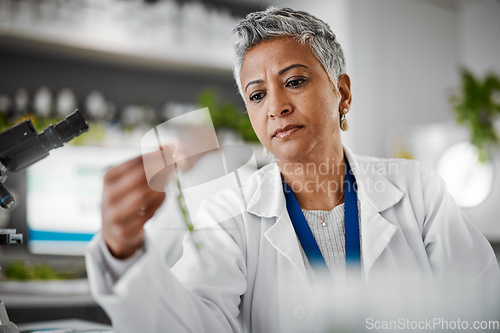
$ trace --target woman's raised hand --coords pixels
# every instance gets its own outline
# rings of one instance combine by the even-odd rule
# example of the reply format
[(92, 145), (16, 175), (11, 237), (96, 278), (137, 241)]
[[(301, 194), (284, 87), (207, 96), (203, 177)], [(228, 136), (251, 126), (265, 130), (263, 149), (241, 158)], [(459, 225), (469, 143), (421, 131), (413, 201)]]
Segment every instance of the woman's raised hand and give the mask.
[(111, 253), (117, 258), (124, 259), (131, 256), (141, 246), (144, 239), (143, 225), (151, 218), (162, 203), (165, 197), (165, 193), (152, 190), (149, 186), (144, 169), (143, 161), (143, 157), (139, 156), (122, 164), (112, 168), (106, 174), (104, 178), (102, 209), (102, 236)]

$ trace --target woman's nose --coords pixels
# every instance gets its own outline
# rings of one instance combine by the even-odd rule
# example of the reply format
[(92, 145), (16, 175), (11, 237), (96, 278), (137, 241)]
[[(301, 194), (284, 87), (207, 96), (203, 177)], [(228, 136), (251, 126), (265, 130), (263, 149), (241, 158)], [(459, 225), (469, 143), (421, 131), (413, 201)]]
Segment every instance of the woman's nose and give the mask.
[(268, 100), (270, 99), (268, 106), (269, 106), (268, 113), (268, 118), (279, 118), (288, 115), (293, 112), (291, 104), (287, 97), (282, 93), (268, 94)]

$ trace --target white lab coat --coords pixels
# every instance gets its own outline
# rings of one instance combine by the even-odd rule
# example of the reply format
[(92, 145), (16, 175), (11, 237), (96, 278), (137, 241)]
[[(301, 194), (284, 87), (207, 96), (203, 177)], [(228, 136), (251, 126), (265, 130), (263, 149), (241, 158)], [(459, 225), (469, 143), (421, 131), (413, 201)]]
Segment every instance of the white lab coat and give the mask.
[[(314, 314), (318, 309), (312, 296), (313, 288), (308, 276), (298, 242), (286, 208), (279, 169), (271, 163), (255, 173), (244, 190), (246, 200), (238, 200), (238, 191), (225, 191), (207, 201), (200, 209), (200, 216), (212, 226), (199, 231), (204, 247), (209, 250), (217, 265), (216, 275), (210, 275), (199, 262), (193, 246), (186, 242), (182, 258), (170, 269), (166, 263), (165, 256), (154, 242), (147, 238), (144, 252), (123, 265), (123, 274), (118, 277), (109, 272), (109, 254), (105, 255), (106, 248), (100, 235), (96, 236), (86, 254), (88, 275), (94, 297), (110, 316), (118, 332), (295, 332), (300, 333), (318, 331), (322, 328)], [(345, 147), (346, 156), (357, 180), (360, 218), (363, 281), (368, 283), (380, 273), (389, 280), (399, 275), (412, 279), (428, 278), (443, 279), (447, 276), (460, 276), (463, 280), (500, 281), (499, 268), (491, 247), (485, 238), (461, 212), (446, 190), (445, 184), (437, 174), (421, 167), (417, 162), (408, 160), (384, 159), (357, 156)]]

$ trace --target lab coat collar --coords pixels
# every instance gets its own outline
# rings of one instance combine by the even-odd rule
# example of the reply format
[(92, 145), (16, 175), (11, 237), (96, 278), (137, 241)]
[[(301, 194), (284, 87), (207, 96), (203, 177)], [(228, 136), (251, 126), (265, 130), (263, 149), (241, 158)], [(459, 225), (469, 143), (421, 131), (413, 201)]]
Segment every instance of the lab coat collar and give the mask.
[(267, 218), (280, 216), (285, 207), (285, 200), (282, 185), (281, 173), (276, 163), (272, 162), (262, 168), (253, 175), (253, 179), (250, 180), (247, 187), (245, 187), (245, 197), (250, 198), (247, 207), (247, 211), (258, 216)]
[(382, 212), (392, 207), (396, 204), (404, 197), (404, 193), (386, 179), (390, 174), (399, 172), (398, 168), (399, 164), (380, 160), (373, 158), (356, 156), (348, 147), (344, 146), (344, 152), (356, 180), (359, 196), (365, 199), (370, 203), (377, 212)]
[[(254, 174), (256, 178), (249, 182), (250, 186), (247, 188), (250, 199), (247, 208), (248, 212), (264, 218), (276, 218), (274, 224), (266, 231), (264, 235), (267, 240), (283, 257), (287, 259), (298, 272), (303, 281), (308, 281), (308, 276), (298, 243), (294, 229), (292, 225), (290, 217), (286, 209), (286, 203), (283, 190), (281, 174), (277, 165), (274, 162), (264, 167)], [(283, 265), (284, 261), (278, 261), (278, 265)]]
[[(396, 231), (397, 227), (385, 219), (380, 213), (394, 206), (404, 197), (404, 193), (391, 183), (388, 179), (389, 173), (397, 170), (390, 170), (391, 163), (373, 158), (358, 157), (348, 148), (344, 146), (345, 154), (355, 178), (358, 188), (358, 198), (360, 206), (361, 224), (361, 236), (363, 269), (366, 275), (387, 246)], [(297, 238), (286, 209), (286, 203), (283, 191), (281, 175), (279, 169), (275, 163), (271, 163), (257, 172), (254, 179), (247, 188), (249, 201), (247, 211), (258, 216), (268, 218), (277, 217), (276, 222), (265, 233), (266, 239), (284, 256), (294, 265), (306, 280), (308, 277), (298, 243), (289, 241)], [(398, 164), (394, 163), (396, 169)]]
[[(377, 212), (382, 212), (390, 208), (396, 204), (404, 197), (404, 193), (387, 180), (387, 175), (392, 172), (398, 172), (397, 168), (398, 164), (391, 165), (390, 163), (380, 162), (376, 158), (359, 157), (354, 154), (348, 147), (344, 146), (345, 155), (348, 161), (357, 183), (359, 196), (369, 203)], [(273, 162), (259, 170), (254, 176), (255, 178), (250, 182), (250, 186), (246, 187), (246, 197), (250, 199), (247, 206), (247, 211), (258, 216), (267, 217), (280, 216), (284, 208), (285, 202), (280, 171), (275, 162)]]
[(378, 159), (367, 157), (359, 157), (352, 153), (350, 149), (344, 146), (345, 155), (349, 163), (358, 187), (358, 198), (360, 210), (361, 254), (362, 254), (363, 272), (367, 278), (376, 260), (379, 258), (391, 240), (397, 229), (395, 225), (386, 220), (381, 213), (396, 205), (404, 197), (404, 193), (388, 180), (398, 175), (400, 164), (395, 161)]

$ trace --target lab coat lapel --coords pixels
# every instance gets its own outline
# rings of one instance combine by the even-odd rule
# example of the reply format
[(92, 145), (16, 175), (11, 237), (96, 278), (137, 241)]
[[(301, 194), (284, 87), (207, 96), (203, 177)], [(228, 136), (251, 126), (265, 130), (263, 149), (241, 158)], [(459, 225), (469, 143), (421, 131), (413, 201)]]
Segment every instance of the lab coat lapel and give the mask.
[(361, 199), (360, 207), (361, 215), (361, 236), (363, 269), (366, 277), (368, 275), (374, 263), (380, 256), (388, 245), (396, 231), (397, 227), (386, 220), (382, 216), (374, 207), (364, 200)]
[(386, 220), (381, 214), (385, 210), (389, 209), (395, 205), (404, 197), (404, 193), (387, 180), (387, 176), (390, 171), (390, 165), (382, 163), (378, 164), (372, 161), (367, 161), (354, 155), (347, 147), (343, 147), (356, 180), (358, 188), (358, 197), (360, 208), (361, 223), (360, 227), (361, 231), (361, 246), (364, 275), (367, 276), (376, 261), (381, 255), (390, 242), (397, 229), (395, 225)]
[[(387, 174), (379, 168), (384, 168), (384, 163), (379, 164), (364, 158), (359, 158), (344, 146), (344, 150), (357, 183), (358, 189), (358, 198), (360, 206), (361, 226), (361, 248), (364, 273), (368, 274), (374, 263), (381, 255), (390, 242), (397, 228), (383, 217), (381, 213), (397, 204), (405, 195), (387, 179)], [(265, 171), (261, 170), (258, 174), (257, 179), (249, 189), (250, 200), (247, 208), (250, 213), (267, 218), (276, 218), (276, 222), (265, 232), (265, 237), (276, 250), (291, 262), (304, 278), (307, 279), (307, 273), (293, 227), (287, 210), (282, 187), (280, 171), (275, 164)]]
[(308, 277), (304, 262), (301, 254), (295, 231), (292, 224), (288, 212), (284, 206), (282, 212), (277, 218), (276, 222), (265, 234), (266, 239), (270, 242), (273, 247), (292, 263), (292, 264), (307, 281)]
[(280, 172), (277, 166), (274, 164), (271, 169), (258, 175), (257, 186), (254, 185), (250, 190), (252, 194), (247, 209), (251, 213), (266, 218), (276, 219), (274, 224), (265, 232), (265, 237), (274, 248), (293, 265), (293, 266), (305, 279), (309, 279), (307, 273), (300, 250), (296, 235), (290, 217), (286, 208), (286, 204), (282, 186), (282, 181)]
[(251, 198), (247, 207), (248, 212), (260, 216), (263, 226), (268, 221), (273, 222), (268, 229), (264, 232), (264, 236), (269, 243), (278, 253), (276, 260), (276, 276), (279, 307), (278, 314), (280, 331), (294, 333), (310, 332), (314, 325), (312, 316), (314, 305), (311, 298), (312, 292), (309, 284), (309, 280), (296, 235), (287, 210), (283, 191), (281, 175), (278, 167), (274, 164), (257, 173), (257, 178), (252, 183), (249, 194)]

